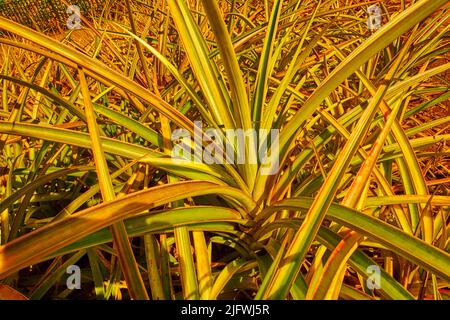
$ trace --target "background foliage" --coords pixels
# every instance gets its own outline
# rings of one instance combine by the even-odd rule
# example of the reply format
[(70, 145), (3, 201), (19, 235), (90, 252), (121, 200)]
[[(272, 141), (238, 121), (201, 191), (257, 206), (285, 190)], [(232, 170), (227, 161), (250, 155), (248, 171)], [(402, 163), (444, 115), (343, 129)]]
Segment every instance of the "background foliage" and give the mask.
[[(99, 12), (83, 10), (81, 30), (69, 30), (58, 19), (43, 27), (33, 20), (26, 23), (36, 31), (0, 16), (0, 237), (0, 297), (63, 299), (448, 299), (450, 278), (449, 197), (449, 19), (448, 0), (360, 2), (351, 0), (217, 1), (105, 1)], [(280, 129), (280, 167), (275, 175), (261, 175), (262, 164), (211, 164), (171, 160), (171, 132), (182, 127), (192, 132), (194, 120), (201, 120), (208, 129)], [(82, 290), (69, 290), (66, 286), (66, 267), (75, 264), (82, 268)], [(367, 6), (376, 3), (382, 8), (382, 29), (372, 32), (367, 27)], [(373, 265), (381, 267), (380, 288), (372, 290), (367, 285)]]

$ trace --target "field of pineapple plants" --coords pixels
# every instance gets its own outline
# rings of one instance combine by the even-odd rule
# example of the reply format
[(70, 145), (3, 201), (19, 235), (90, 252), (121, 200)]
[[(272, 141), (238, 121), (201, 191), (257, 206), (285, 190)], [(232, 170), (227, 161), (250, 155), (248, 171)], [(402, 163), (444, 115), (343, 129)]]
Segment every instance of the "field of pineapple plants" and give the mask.
[(165, 300), (450, 300), (450, 0), (398, 0), (376, 1), (344, 0), (162, 0), (89, 1), (0, 0), (0, 299)]

